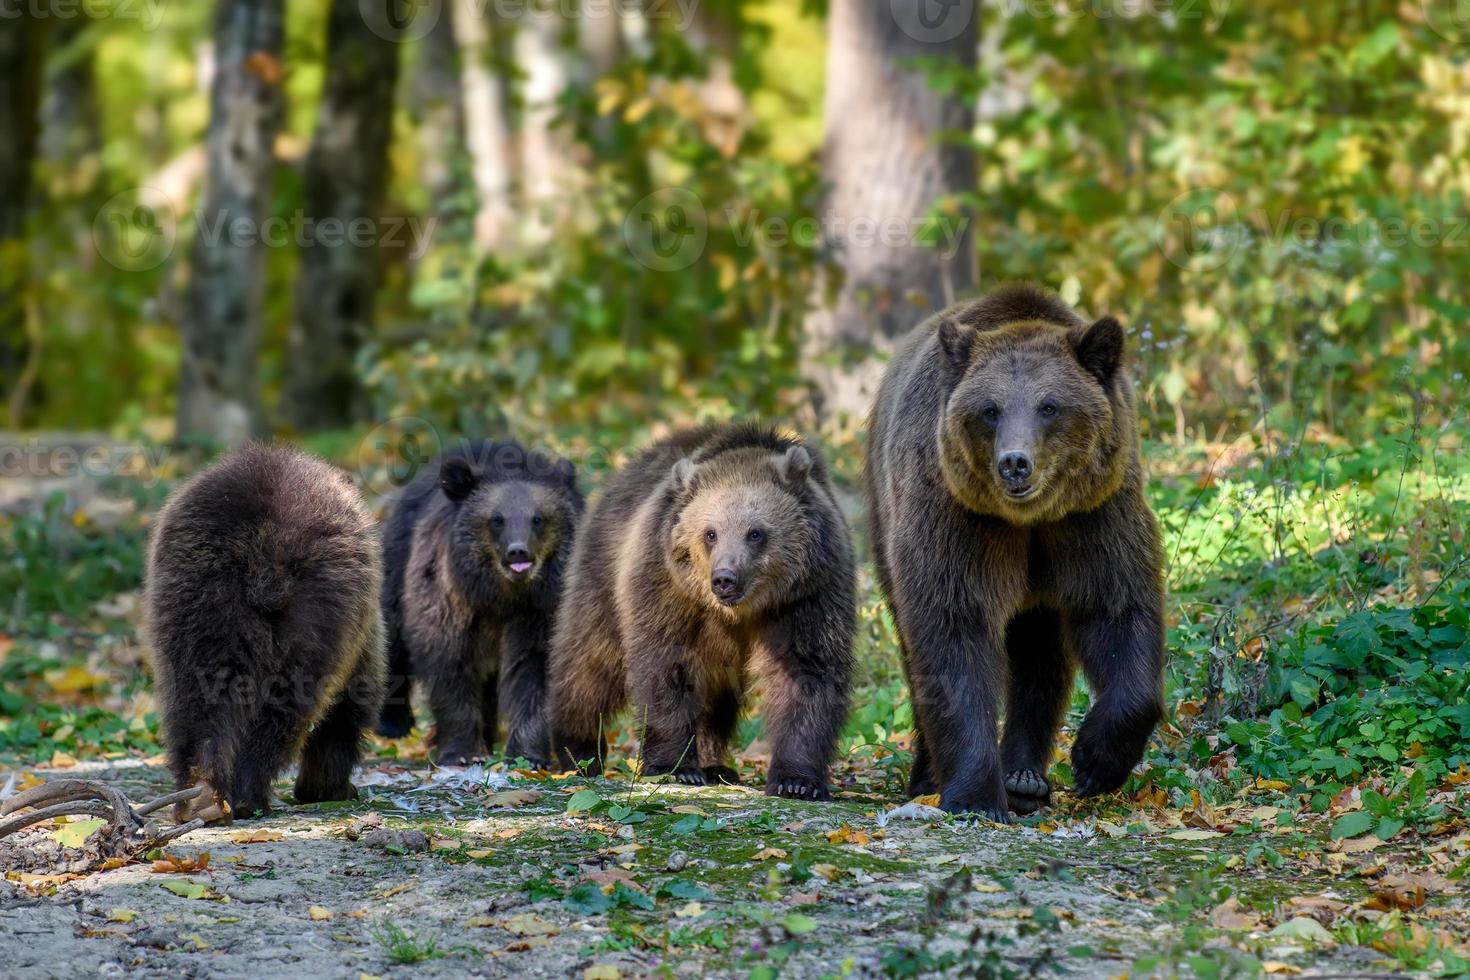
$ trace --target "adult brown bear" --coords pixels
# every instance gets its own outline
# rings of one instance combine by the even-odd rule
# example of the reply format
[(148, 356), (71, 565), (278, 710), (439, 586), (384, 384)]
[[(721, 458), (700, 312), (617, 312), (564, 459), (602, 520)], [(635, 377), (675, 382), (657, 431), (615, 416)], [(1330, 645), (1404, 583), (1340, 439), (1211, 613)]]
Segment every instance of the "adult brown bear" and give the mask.
[[(876, 562), (881, 584), (898, 626), (917, 726), (910, 794), (940, 793), (942, 808), (1004, 819), (1007, 809), (1030, 813), (1050, 800), (1046, 773), (1072, 686), (1074, 668), (1079, 662), (1093, 691), (1093, 703), (1071, 750), (1076, 792), (1083, 796), (1109, 792), (1121, 786), (1162, 715), (1163, 629), (1162, 555), (1157, 525), (1144, 497), (1135, 408), (1125, 366), (1123, 329), (1112, 317), (1089, 324), (1057, 297), (1036, 287), (1015, 284), (937, 314), (907, 337), (888, 369), (873, 412), (866, 475)], [(997, 741), (1002, 693), (1006, 703), (1004, 737)]]
[(670, 774), (682, 782), (738, 781), (727, 756), (750, 668), (763, 679), (765, 735), (773, 750), (766, 788), (768, 795), (828, 800), (828, 772), (848, 706), (855, 621), (855, 572), (848, 528), (834, 497), (822, 457), (796, 437), (757, 425), (727, 425), (685, 431), (648, 448), (613, 478), (594, 503), (573, 553), (564, 606), (551, 647), (553, 740), (563, 764), (600, 766), (600, 734), (631, 695), (642, 740), (644, 774)]

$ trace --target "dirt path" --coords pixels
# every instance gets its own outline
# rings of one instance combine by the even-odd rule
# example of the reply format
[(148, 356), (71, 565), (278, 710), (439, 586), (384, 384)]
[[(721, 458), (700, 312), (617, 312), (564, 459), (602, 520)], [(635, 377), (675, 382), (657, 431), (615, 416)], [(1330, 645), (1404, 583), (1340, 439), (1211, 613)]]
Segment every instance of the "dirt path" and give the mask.
[[(1131, 837), (1113, 840), (1088, 821), (1040, 830), (973, 826), (933, 819), (880, 821), (870, 803), (806, 804), (769, 800), (754, 790), (632, 787), (627, 783), (491, 778), (489, 787), (426, 783), (427, 769), (383, 765), (365, 774), (363, 800), (347, 806), (283, 809), (270, 818), (195, 832), (169, 850), (177, 857), (209, 852), (208, 869), (192, 874), (158, 873), (146, 862), (69, 880), (12, 878), (0, 890), (0, 929), (11, 935), (5, 974), (28, 976), (561, 976), (737, 976), (906, 975), (971, 967), (999, 976), (1046, 972), (1053, 963), (1074, 977), (1117, 976), (1148, 957), (1163, 957), (1146, 972), (1175, 973), (1192, 959), (1223, 964), (1239, 954), (1207, 935), (1186, 935), (1188, 874), (1213, 858), (1193, 842)], [(1258, 942), (1261, 955), (1314, 972), (1368, 971), (1376, 957), (1357, 948), (1310, 951), (1297, 939)], [(66, 770), (116, 782), (136, 800), (169, 788), (160, 769), (134, 764)], [(1270, 889), (1269, 877), (1246, 874), (1236, 888)], [(610, 799), (575, 815), (567, 809), (591, 801), (587, 788)], [(1234, 851), (1227, 837), (1210, 847)]]

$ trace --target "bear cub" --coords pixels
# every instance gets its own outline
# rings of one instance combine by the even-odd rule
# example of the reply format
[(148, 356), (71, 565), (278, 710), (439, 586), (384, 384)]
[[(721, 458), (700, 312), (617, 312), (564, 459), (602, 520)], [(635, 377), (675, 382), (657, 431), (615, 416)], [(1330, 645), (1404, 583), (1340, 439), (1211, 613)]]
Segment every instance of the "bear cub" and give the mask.
[(381, 734), (397, 738), (413, 727), (409, 678), (416, 676), (425, 683), (437, 729), (437, 760), (443, 765), (464, 765), (483, 756), (496, 740), (498, 706), (503, 705), (507, 717), (506, 758), (522, 757), (541, 767), (550, 761), (546, 720), (547, 652), (561, 594), (564, 570), (584, 506), (572, 464), (512, 444), (469, 440), (407, 485), (386, 526), (383, 542), (386, 576), (383, 598), (393, 686), (378, 727)]
[(570, 602), (558, 623), (552, 647), (552, 726), (555, 751), (564, 765), (588, 763), (599, 772), (603, 730), (630, 697), (641, 732), (642, 768), (646, 775), (670, 775), (687, 784), (739, 781), (728, 756), (750, 670), (759, 676), (764, 692), (764, 725), (772, 750), (767, 795), (829, 800), (828, 774), (848, 705), (855, 623), (855, 572), (850, 536), (820, 455), (796, 437), (749, 424), (699, 428), (652, 445), (615, 476), (595, 502), (575, 549), (567, 586)]
[(1094, 698), (1071, 751), (1076, 793), (1084, 796), (1114, 791), (1125, 781), (1162, 714), (1164, 639), (1162, 555), (1158, 528), (1144, 496), (1137, 421), (1120, 324), (1110, 317), (1089, 323), (1051, 292), (1016, 284), (932, 316), (906, 339), (886, 371), (872, 416), (866, 480), (879, 581), (897, 623), (917, 726), (911, 794), (940, 793), (943, 808), (1005, 819), (1006, 811), (1032, 812), (1050, 801), (1046, 776), (1079, 664)]
[(295, 757), (300, 759), (294, 794), (300, 804), (357, 797), (350, 778), (382, 700), (386, 670), (380, 600), (382, 574), (373, 518), (354, 485), (343, 473), (318, 458), (288, 447), (253, 445), (226, 456), (173, 492), (155, 523), (148, 552), (145, 611), (167, 756), (178, 790), (202, 783), (210, 792), (175, 809), (178, 820), (244, 817), (269, 811), (272, 781)]

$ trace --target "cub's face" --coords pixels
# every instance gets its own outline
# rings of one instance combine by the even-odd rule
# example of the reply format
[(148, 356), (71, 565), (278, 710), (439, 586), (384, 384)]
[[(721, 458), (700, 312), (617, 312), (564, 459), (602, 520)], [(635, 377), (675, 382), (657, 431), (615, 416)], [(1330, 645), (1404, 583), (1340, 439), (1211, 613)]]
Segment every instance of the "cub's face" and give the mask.
[(482, 481), (463, 460), (450, 459), (441, 466), (441, 484), (455, 508), (453, 536), (456, 544), (510, 582), (519, 584), (533, 580), (556, 553), (565, 534), (569, 533), (571, 517), (561, 496), (552, 488), (535, 482), (513, 480), (494, 482)]
[(1122, 328), (1111, 317), (1077, 332), (1045, 324), (1018, 324), (984, 333), (941, 327), (939, 343), (961, 375), (949, 399), (940, 434), (941, 456), (949, 485), (969, 508), (1022, 524), (1057, 519), (1095, 497), (1113, 477), (1118, 444), (1111, 391), (1120, 367), (1123, 344)]
[(783, 588), (795, 580), (807, 563), (810, 530), (798, 493), (810, 471), (811, 458), (799, 445), (777, 456), (763, 450), (726, 454), (744, 459), (721, 459), (699, 466), (682, 459), (672, 474), (682, 504), (671, 537), (670, 555), (674, 569), (689, 590), (709, 604), (734, 616), (746, 615), (780, 597)]

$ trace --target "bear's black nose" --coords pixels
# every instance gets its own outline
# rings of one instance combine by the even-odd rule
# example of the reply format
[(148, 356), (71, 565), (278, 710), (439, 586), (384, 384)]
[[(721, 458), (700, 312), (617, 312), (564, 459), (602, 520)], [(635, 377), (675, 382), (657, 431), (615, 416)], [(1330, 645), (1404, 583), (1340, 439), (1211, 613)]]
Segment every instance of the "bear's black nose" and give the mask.
[(1033, 470), (1033, 464), (1030, 456), (1022, 452), (1010, 452), (1001, 456), (998, 466), (1000, 477), (1007, 483), (1014, 487), (1022, 486), (1030, 480)]
[(506, 562), (512, 564), (529, 563), (533, 558), (529, 549), (525, 544), (516, 543), (510, 545), (507, 549), (505, 555)]
[(740, 580), (735, 571), (725, 568), (714, 570), (711, 577), (711, 589), (715, 596), (722, 601), (727, 602), (738, 599), (741, 595)]

